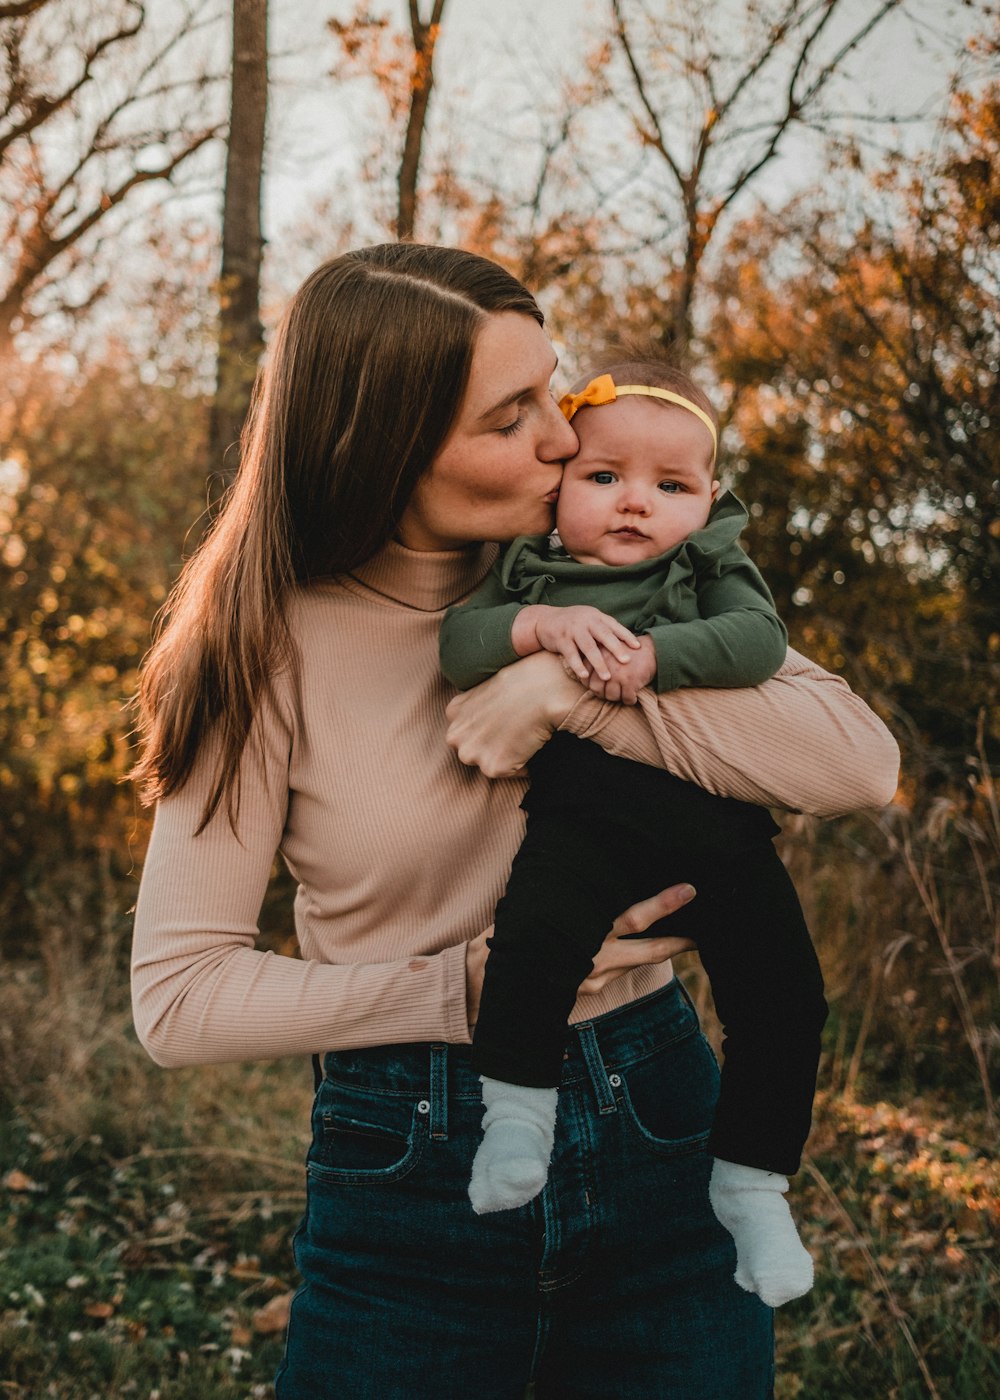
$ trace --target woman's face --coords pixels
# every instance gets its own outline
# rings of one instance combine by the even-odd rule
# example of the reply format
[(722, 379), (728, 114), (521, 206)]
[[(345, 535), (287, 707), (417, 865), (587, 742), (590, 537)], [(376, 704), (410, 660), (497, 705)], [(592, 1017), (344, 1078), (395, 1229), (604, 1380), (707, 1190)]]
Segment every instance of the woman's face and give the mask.
[(577, 451), (577, 437), (552, 398), (549, 385), (557, 359), (545, 332), (531, 317), (515, 312), (491, 314), (482, 325), (475, 343), (469, 381), (455, 424), (433, 462), (417, 483), (400, 522), (398, 540), (417, 551), (458, 549), (474, 541), (511, 539), (517, 535), (549, 532), (565, 459)]

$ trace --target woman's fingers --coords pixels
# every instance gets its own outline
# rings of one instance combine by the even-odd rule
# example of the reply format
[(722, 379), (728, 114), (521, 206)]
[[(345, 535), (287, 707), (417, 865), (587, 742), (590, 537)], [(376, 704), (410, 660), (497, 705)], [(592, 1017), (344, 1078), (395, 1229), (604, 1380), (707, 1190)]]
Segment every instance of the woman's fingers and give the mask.
[(479, 767), (486, 776), (493, 778), (518, 776), (529, 758), (541, 747), (581, 695), (577, 684), (566, 673), (559, 658), (543, 651), (506, 667), (481, 685), (455, 696), (447, 707), (447, 742), (464, 764)]
[[(599, 993), (612, 981), (633, 967), (664, 962), (682, 953), (696, 948), (695, 941), (680, 935), (655, 935), (643, 938), (627, 935), (640, 935), (681, 908), (696, 895), (692, 885), (680, 884), (669, 888), (630, 907), (617, 919), (595, 958), (592, 972), (581, 985), (580, 994), (591, 995)], [(470, 1030), (475, 1026), (478, 1015), (484, 972), (489, 953), (487, 942), (493, 931), (491, 926), (466, 944), (466, 976), (467, 1010)]]
[(600, 992), (607, 984), (633, 967), (664, 962), (679, 954), (696, 948), (694, 941), (682, 935), (656, 935), (648, 937), (629, 937), (642, 934), (661, 920), (672, 915), (695, 896), (693, 886), (681, 884), (669, 888), (648, 899), (634, 905), (620, 915), (596, 956), (592, 972), (581, 985), (580, 993), (592, 995)]
[(695, 897), (696, 891), (690, 884), (682, 883), (668, 888), (631, 906), (616, 919), (612, 927), (609, 939), (619, 938), (623, 935), (643, 933), (661, 919), (672, 915)]

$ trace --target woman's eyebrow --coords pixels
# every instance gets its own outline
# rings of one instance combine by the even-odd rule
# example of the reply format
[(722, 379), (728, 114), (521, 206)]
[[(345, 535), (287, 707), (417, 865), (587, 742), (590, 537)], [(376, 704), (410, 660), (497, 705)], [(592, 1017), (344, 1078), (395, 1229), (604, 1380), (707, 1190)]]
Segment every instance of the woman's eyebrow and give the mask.
[(530, 393), (534, 386), (528, 386), (516, 390), (488, 408), (479, 416), (479, 421), (485, 421)]
[[(536, 384), (530, 384), (512, 392), (486, 409), (479, 417), (478, 421), (484, 421), (508, 407), (535, 390)], [(558, 357), (554, 362), (548, 377), (550, 380), (558, 365)]]

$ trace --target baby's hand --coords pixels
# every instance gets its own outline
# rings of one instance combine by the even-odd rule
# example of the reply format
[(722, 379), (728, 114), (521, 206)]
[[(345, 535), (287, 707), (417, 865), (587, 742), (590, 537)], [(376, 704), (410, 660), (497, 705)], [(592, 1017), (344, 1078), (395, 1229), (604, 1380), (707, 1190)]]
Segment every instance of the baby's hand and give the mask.
[(640, 645), (640, 640), (617, 620), (593, 607), (585, 606), (554, 607), (547, 605), (531, 605), (522, 609), (516, 617), (511, 641), (520, 655), (538, 648), (561, 656), (567, 670), (583, 684), (589, 684), (592, 674), (608, 682), (611, 678), (611, 665), (617, 663), (624, 666)]
[(655, 678), (657, 668), (655, 650), (652, 640), (647, 634), (638, 639), (638, 648), (630, 653), (625, 662), (621, 663), (613, 657), (605, 656), (606, 669), (611, 673), (605, 678), (600, 676), (595, 668), (589, 676), (588, 685), (592, 692), (606, 700), (633, 705), (637, 703), (638, 692)]

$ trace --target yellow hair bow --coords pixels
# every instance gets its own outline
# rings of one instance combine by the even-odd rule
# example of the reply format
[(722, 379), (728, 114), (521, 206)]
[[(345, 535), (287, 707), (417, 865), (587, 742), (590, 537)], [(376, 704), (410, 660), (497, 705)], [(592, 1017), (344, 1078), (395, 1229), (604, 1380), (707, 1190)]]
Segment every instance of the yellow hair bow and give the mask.
[(567, 393), (559, 401), (559, 407), (569, 422), (577, 411), (584, 406), (600, 406), (613, 402), (620, 397), (628, 395), (648, 396), (665, 400), (677, 405), (694, 414), (709, 430), (713, 443), (713, 464), (717, 453), (718, 439), (716, 427), (707, 413), (700, 407), (688, 399), (671, 391), (652, 386), (640, 385), (616, 385), (611, 374), (605, 374), (592, 379), (580, 393)]

